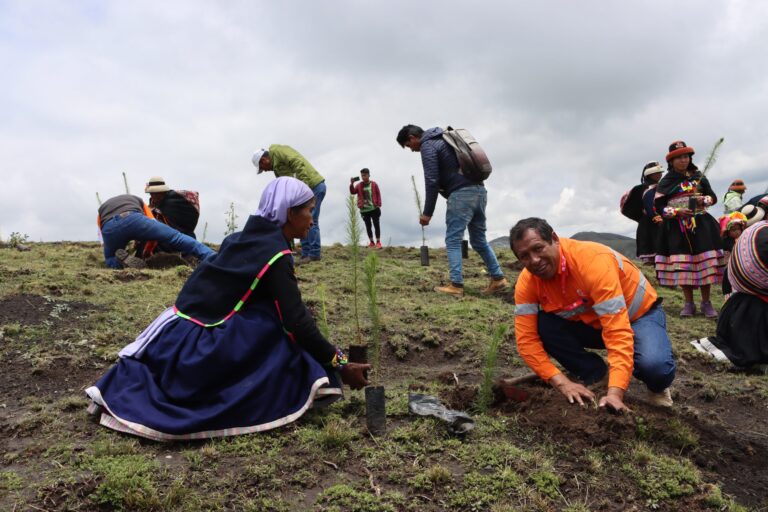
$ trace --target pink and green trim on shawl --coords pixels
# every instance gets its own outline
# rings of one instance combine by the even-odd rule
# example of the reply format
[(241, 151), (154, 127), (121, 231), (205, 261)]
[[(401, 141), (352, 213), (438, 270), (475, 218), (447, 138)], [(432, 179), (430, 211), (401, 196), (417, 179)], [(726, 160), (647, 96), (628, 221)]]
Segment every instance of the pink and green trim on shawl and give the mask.
[(265, 265), (259, 272), (243, 296), (229, 313), (222, 319), (216, 322), (207, 324), (201, 321), (191, 317), (178, 310), (174, 304), (173, 308), (174, 312), (179, 317), (206, 328), (214, 327), (222, 324), (228, 320), (241, 309), (252, 293), (260, 281), (263, 276), (276, 261), (283, 256), (291, 254), (291, 250), (287, 249), (276, 253)]

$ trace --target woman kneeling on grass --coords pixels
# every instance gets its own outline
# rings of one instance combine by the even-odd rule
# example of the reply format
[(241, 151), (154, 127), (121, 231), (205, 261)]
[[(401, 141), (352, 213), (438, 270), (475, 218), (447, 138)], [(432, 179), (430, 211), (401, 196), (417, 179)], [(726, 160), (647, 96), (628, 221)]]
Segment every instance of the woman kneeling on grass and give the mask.
[(263, 194), (257, 213), (249, 218), (242, 232), (234, 233), (225, 239), (218, 254), (200, 264), (184, 285), (174, 305), (155, 319), (136, 340), (121, 351), (119, 362), (86, 392), (93, 401), (89, 411), (100, 416), (100, 423), (112, 429), (156, 440), (183, 440), (235, 435), (272, 429), (295, 421), (314, 405), (325, 405), (342, 397), (340, 380), (356, 390), (368, 384), (364, 374), (371, 366), (347, 362), (346, 356), (322, 336), (302, 300), (295, 278), (289, 240), (306, 237), (311, 226), (314, 195), (306, 185), (291, 177), (280, 177), (269, 184)]
[(720, 360), (727, 360), (739, 367), (768, 364), (768, 222), (763, 221), (753, 225), (745, 230), (737, 240), (728, 265), (728, 275), (734, 292), (727, 300), (721, 311), (715, 336), (694, 341), (692, 345), (698, 350), (709, 354)]

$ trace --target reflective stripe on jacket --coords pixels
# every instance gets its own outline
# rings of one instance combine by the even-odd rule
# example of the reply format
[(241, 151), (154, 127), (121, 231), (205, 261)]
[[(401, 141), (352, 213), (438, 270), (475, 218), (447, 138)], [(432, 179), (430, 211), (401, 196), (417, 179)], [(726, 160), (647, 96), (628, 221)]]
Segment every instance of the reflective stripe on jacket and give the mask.
[(539, 311), (549, 312), (571, 321), (580, 321), (602, 331), (602, 338), (607, 350), (609, 369), (609, 385), (627, 389), (633, 369), (634, 339), (631, 322), (646, 314), (657, 299), (657, 293), (639, 269), (627, 258), (607, 246), (596, 243), (560, 238), (560, 256), (565, 258), (565, 279), (559, 264), (557, 274), (551, 280), (543, 280), (523, 269), (515, 285), (515, 332), (519, 353), (528, 365), (544, 380), (548, 380), (560, 372), (550, 359), (538, 334), (537, 315)]

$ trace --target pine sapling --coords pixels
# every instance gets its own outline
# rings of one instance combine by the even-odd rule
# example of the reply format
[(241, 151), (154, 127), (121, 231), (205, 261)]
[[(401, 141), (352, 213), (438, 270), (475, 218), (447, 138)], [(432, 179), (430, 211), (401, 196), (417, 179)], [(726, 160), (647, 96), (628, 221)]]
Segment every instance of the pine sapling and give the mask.
[(703, 169), (702, 174), (706, 176), (709, 170), (713, 167), (717, 160), (718, 155), (717, 154), (721, 145), (724, 141), (724, 137), (721, 137), (714, 145), (707, 158)]
[(226, 229), (224, 235), (225, 237), (233, 233), (237, 230), (238, 226), (236, 220), (238, 217), (235, 211), (233, 202), (230, 202), (229, 209), (225, 212), (226, 218)]
[(493, 381), (496, 371), (499, 349), (508, 329), (507, 325), (502, 324), (498, 326), (493, 333), (487, 349), (482, 374), (482, 379), (478, 395), (477, 404), (477, 409), (483, 413), (487, 412), (490, 408), (493, 402), (494, 397), (493, 392)]
[(378, 293), (377, 289), (376, 278), (378, 271), (379, 262), (377, 252), (370, 252), (364, 262), (365, 285), (368, 297), (368, 307), (371, 324), (371, 347), (372, 349), (371, 362), (373, 369), (372, 385), (377, 385), (380, 381), (381, 371), (380, 367), (381, 361), (381, 321), (378, 306)]
[(359, 345), (362, 341), (358, 306), (358, 267), (360, 248), (361, 229), (357, 211), (357, 204), (354, 196), (349, 196), (347, 200), (347, 206), (348, 214), (346, 226), (347, 230), (347, 238), (350, 245), (350, 251), (352, 266), (352, 286), (353, 310), (356, 332), (356, 341)]
[[(421, 216), (423, 211), (421, 197), (418, 188), (416, 184), (415, 177), (412, 175), (411, 177), (414, 194), (419, 216)], [(421, 228), (422, 232), (422, 246), (426, 246), (425, 228), (422, 224)]]

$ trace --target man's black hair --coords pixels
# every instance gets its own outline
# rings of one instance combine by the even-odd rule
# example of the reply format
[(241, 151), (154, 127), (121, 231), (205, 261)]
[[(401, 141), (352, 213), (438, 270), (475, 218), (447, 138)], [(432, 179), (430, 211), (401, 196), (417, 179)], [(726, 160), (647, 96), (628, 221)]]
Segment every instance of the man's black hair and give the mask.
[(405, 144), (411, 135), (420, 138), (424, 132), (422, 128), (415, 125), (409, 124), (404, 126), (398, 133), (396, 140), (401, 147), (405, 147)]
[(370, 176), (370, 172), (368, 168), (364, 168), (360, 170), (361, 175), (362, 174), (369, 174)]
[(510, 230), (509, 238), (510, 248), (514, 251), (513, 246), (514, 242), (521, 240), (528, 229), (534, 229), (540, 237), (547, 243), (552, 243), (553, 239), (552, 236), (554, 231), (552, 227), (548, 224), (546, 220), (540, 218), (532, 217), (518, 221)]

